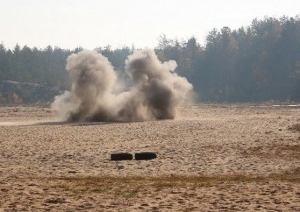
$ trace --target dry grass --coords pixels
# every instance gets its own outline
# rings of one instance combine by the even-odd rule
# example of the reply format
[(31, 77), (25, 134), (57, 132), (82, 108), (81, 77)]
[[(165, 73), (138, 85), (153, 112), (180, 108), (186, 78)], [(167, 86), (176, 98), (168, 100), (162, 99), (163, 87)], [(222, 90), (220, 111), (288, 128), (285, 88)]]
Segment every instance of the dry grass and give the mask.
[(144, 193), (151, 189), (157, 191), (168, 189), (193, 188), (208, 187), (217, 186), (221, 184), (228, 184), (247, 183), (260, 182), (281, 181), (293, 183), (300, 183), (300, 168), (297, 168), (288, 173), (279, 175), (263, 176), (239, 175), (209, 176), (175, 176), (153, 177), (113, 177), (109, 176), (89, 177), (83, 177), (79, 176), (75, 177), (69, 177), (51, 178), (47, 179), (54, 188), (62, 189), (65, 191), (70, 192), (74, 195), (82, 195), (88, 193), (102, 193), (115, 196), (119, 196), (129, 198), (138, 197), (140, 193)]
[(293, 125), (288, 127), (288, 131), (289, 130), (296, 132), (300, 132), (300, 124), (295, 124)]
[(250, 148), (246, 151), (242, 153), (248, 155), (254, 155), (263, 158), (271, 159), (274, 158), (278, 158), (288, 160), (294, 159), (299, 160), (300, 158), (300, 145), (271, 145), (267, 146), (259, 146)]

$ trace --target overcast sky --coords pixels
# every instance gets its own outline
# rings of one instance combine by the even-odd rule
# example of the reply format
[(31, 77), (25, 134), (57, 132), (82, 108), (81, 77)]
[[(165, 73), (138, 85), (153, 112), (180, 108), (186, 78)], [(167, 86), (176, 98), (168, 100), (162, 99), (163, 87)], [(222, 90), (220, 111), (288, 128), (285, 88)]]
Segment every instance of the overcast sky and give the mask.
[(35, 46), (42, 48), (48, 45), (72, 49), (79, 46), (90, 49), (97, 47), (109, 45), (116, 47), (129, 46), (134, 45), (139, 48), (156, 46), (159, 35), (164, 34), (169, 38), (188, 38), (194, 35), (203, 45), (206, 36), (211, 29), (215, 28), (219, 29), (225, 26), (235, 29), (244, 26), (248, 26), (255, 17), (262, 19), (266, 16), (270, 17), (293, 16), (300, 15), (300, 0), (25, 0), (0, 0), (0, 40), (6, 47), (11, 48), (17, 43), (31, 47)]

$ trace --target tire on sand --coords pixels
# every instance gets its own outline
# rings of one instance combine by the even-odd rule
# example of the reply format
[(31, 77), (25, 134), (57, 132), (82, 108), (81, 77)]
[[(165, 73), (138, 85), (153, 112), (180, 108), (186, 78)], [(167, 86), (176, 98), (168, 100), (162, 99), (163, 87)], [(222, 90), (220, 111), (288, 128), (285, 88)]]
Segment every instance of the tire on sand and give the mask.
[(114, 161), (128, 160), (132, 160), (133, 159), (133, 155), (130, 153), (112, 153), (111, 156), (111, 160)]
[(135, 160), (149, 160), (157, 158), (157, 154), (154, 152), (142, 152), (140, 153), (135, 153)]

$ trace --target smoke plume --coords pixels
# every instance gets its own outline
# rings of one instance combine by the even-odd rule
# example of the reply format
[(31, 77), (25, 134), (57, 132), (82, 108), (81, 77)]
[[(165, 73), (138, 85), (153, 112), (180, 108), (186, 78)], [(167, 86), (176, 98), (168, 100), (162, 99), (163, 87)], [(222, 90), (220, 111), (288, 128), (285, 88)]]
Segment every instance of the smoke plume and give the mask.
[(68, 57), (66, 68), (73, 83), (71, 89), (60, 96), (56, 96), (51, 108), (65, 121), (139, 121), (165, 119), (173, 119), (175, 116), (175, 108), (179, 105), (186, 101), (192, 89), (192, 85), (183, 77), (177, 75), (174, 71), (177, 65), (175, 61), (160, 62), (153, 49), (146, 49), (141, 51), (136, 51), (126, 59), (126, 71), (132, 81), (132, 85), (121, 91), (118, 89), (120, 84), (116, 74), (111, 64), (106, 57), (94, 51), (85, 50), (77, 54), (73, 54)]

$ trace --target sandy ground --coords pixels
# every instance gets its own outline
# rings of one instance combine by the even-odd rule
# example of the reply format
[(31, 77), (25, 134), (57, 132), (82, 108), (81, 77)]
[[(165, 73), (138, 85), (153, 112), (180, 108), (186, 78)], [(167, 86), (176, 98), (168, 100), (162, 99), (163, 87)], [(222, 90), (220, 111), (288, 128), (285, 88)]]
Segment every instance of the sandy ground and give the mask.
[[(266, 107), (246, 105), (190, 105), (178, 109), (178, 115), (175, 120), (128, 123), (58, 123), (55, 118), (48, 107), (0, 107), (0, 211), (243, 211), (300, 211), (300, 107)], [(133, 152), (154, 151), (159, 155), (157, 159), (146, 161), (126, 161), (116, 162), (110, 161), (110, 154), (116, 152)]]

